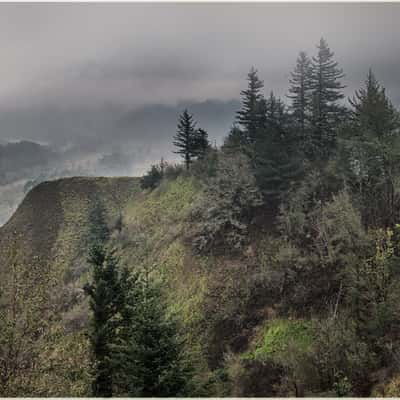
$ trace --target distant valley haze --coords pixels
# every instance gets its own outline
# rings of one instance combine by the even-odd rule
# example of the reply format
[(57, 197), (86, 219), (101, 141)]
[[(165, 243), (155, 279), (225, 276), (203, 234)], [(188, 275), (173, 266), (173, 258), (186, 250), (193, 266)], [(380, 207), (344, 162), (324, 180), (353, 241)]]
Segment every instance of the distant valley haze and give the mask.
[(2, 51), (0, 90), (0, 225), (6, 221), (29, 188), (42, 180), (75, 175), (140, 175), (152, 164), (163, 158), (173, 162), (178, 159), (171, 144), (179, 113), (187, 107), (200, 126), (208, 131), (211, 143), (220, 145), (235, 121), (235, 113), (240, 107), (240, 92), (246, 85), (246, 75), (251, 66), (256, 67), (265, 84), (266, 95), (272, 90), (285, 101), (290, 73), (294, 67), (299, 51), (304, 50), (312, 56), (321, 36), (327, 40), (345, 74), (346, 95), (351, 96), (362, 83), (370, 66), (396, 106), (400, 105), (400, 81), (397, 74), (400, 61), (400, 46), (398, 31), (400, 4), (394, 3), (174, 3), (4, 4), (0, 6), (0, 47)]

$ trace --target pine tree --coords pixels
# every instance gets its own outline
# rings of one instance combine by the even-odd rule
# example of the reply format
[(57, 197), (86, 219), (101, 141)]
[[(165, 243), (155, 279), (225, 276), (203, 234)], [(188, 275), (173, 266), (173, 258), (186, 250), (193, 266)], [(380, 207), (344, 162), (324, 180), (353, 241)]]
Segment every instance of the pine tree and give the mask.
[(113, 345), (115, 344), (118, 330), (118, 316), (123, 306), (124, 302), (116, 261), (112, 254), (107, 254), (102, 244), (98, 243), (92, 246), (88, 260), (92, 267), (92, 273), (93, 279), (92, 283), (85, 286), (85, 291), (90, 297), (90, 306), (92, 313), (92, 317), (90, 339), (94, 361), (94, 379), (92, 385), (93, 395), (99, 397), (109, 397), (113, 395), (113, 382), (116, 366)]
[(279, 203), (281, 202), (290, 186), (297, 180), (301, 173), (298, 143), (298, 138), (289, 123), (289, 117), (282, 101), (276, 98), (272, 92), (266, 103), (266, 112), (267, 126), (262, 135), (258, 135), (253, 150), (253, 159), (254, 171), (257, 182), (264, 196), (265, 201), (269, 206), (273, 213), (277, 211)]
[(370, 69), (365, 83), (365, 87), (356, 92), (354, 98), (348, 100), (353, 107), (352, 118), (358, 129), (366, 135), (373, 136), (381, 138), (386, 135), (392, 135), (393, 131), (397, 128), (398, 118), (395, 109), (387, 97), (384, 89), (377, 81), (371, 69)]
[(248, 143), (254, 143), (256, 137), (259, 131), (265, 129), (265, 100), (261, 90), (264, 86), (263, 82), (258, 77), (257, 70), (252, 67), (247, 77), (248, 83), (248, 89), (241, 91), (242, 101), (242, 106), (241, 110), (237, 112), (237, 122), (243, 127), (245, 139)]
[(243, 152), (245, 147), (247, 144), (243, 131), (235, 124), (231, 129), (228, 135), (225, 139), (222, 148), (223, 151), (229, 153), (239, 152)]
[(334, 53), (329, 48), (325, 40), (321, 38), (318, 47), (318, 52), (317, 56), (312, 58), (311, 79), (310, 85), (312, 90), (312, 131), (310, 143), (309, 155), (313, 158), (328, 158), (336, 144), (336, 128), (344, 109), (338, 103), (344, 96), (341, 90), (345, 87), (341, 84), (340, 79), (344, 77), (343, 71), (338, 68), (338, 63), (333, 60)]
[(193, 154), (199, 159), (203, 159), (205, 156), (207, 152), (211, 147), (210, 143), (208, 139), (208, 133), (204, 129), (200, 128), (195, 131), (193, 139)]
[(109, 230), (107, 225), (105, 221), (105, 210), (103, 205), (99, 198), (96, 196), (93, 201), (93, 205), (89, 213), (89, 230), (88, 234), (89, 242), (89, 246), (93, 243), (104, 243), (108, 239), (109, 235)]
[(347, 159), (349, 166), (347, 173), (349, 182), (356, 190), (363, 208), (364, 222), (374, 225), (378, 224), (393, 225), (395, 217), (395, 178), (399, 171), (400, 159), (400, 122), (398, 113), (395, 109), (386, 95), (385, 90), (378, 82), (370, 70), (364, 88), (360, 89), (350, 101), (352, 106), (351, 119), (342, 133), (343, 145), (347, 152)]
[(193, 158), (196, 156), (195, 143), (194, 139), (196, 130), (195, 129), (196, 123), (192, 115), (185, 109), (183, 113), (179, 116), (179, 120), (177, 128), (177, 133), (174, 137), (173, 143), (177, 148), (176, 153), (181, 155), (184, 159), (185, 165), (187, 170), (189, 169)]
[(266, 102), (266, 108), (265, 106), (266, 114), (266, 126), (274, 129), (281, 134), (287, 129), (289, 116), (288, 116), (285, 105), (282, 100), (278, 98), (274, 95), (273, 91), (271, 91), (270, 95)]
[(305, 130), (309, 121), (310, 115), (309, 115), (311, 104), (311, 61), (305, 52), (302, 51), (298, 56), (296, 66), (294, 70), (291, 74), (289, 93), (288, 98), (291, 98), (291, 109), (293, 113), (294, 120), (297, 126), (300, 130), (300, 135), (303, 140), (304, 138)]
[(167, 316), (166, 306), (159, 286), (150, 280), (148, 273), (134, 273), (128, 282), (129, 292), (126, 319), (130, 323), (125, 326), (126, 338), (124, 355), (121, 360), (121, 375), (126, 386), (127, 395), (137, 397), (174, 397), (184, 395), (190, 375), (190, 368), (186, 368), (183, 359), (183, 344), (178, 338), (178, 330), (175, 321)]

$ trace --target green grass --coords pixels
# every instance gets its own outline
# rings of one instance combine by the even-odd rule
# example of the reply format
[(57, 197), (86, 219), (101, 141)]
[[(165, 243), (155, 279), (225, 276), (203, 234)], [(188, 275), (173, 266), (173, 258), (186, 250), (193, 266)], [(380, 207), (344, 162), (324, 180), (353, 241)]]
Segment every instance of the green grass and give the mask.
[(268, 321), (261, 333), (260, 337), (257, 338), (254, 350), (244, 354), (245, 358), (264, 360), (268, 359), (285, 352), (290, 348), (294, 347), (297, 351), (305, 353), (310, 349), (312, 343), (313, 337), (311, 322), (306, 320), (286, 319), (274, 319), (276, 320)]

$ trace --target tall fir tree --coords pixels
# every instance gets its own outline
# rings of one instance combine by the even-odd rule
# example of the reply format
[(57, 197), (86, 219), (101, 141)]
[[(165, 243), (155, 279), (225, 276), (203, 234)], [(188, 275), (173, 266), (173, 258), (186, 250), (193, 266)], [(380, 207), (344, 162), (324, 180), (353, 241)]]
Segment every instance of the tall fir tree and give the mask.
[(370, 69), (365, 83), (365, 87), (356, 92), (353, 98), (348, 100), (352, 107), (352, 119), (355, 123), (358, 131), (362, 131), (366, 135), (373, 136), (380, 138), (386, 135), (392, 135), (394, 131), (398, 128), (398, 115), (390, 101), (387, 97), (384, 89), (377, 81), (371, 69)]
[(179, 154), (183, 157), (185, 164), (187, 170), (189, 170), (192, 160), (196, 155), (195, 143), (196, 123), (192, 115), (185, 109), (183, 113), (179, 117), (177, 132), (174, 138), (173, 144), (178, 148), (175, 153)]
[(336, 128), (344, 111), (343, 107), (340, 106), (339, 101), (345, 97), (342, 91), (344, 87), (339, 80), (344, 77), (342, 69), (338, 68), (338, 63), (333, 60), (334, 53), (330, 49), (326, 41), (322, 37), (317, 47), (318, 51), (317, 56), (312, 58), (311, 77), (310, 85), (312, 90), (312, 130), (309, 145), (308, 153), (312, 159), (326, 159), (333, 151), (336, 144)]
[(237, 121), (242, 126), (245, 139), (248, 143), (254, 143), (256, 137), (259, 131), (265, 129), (266, 122), (265, 115), (265, 99), (261, 91), (265, 85), (259, 78), (256, 70), (253, 66), (247, 76), (248, 86), (246, 90), (241, 91), (242, 103), (242, 108), (237, 113)]
[(178, 337), (178, 327), (172, 317), (168, 317), (165, 302), (159, 285), (149, 278), (149, 273), (135, 273), (129, 281), (130, 293), (128, 303), (129, 314), (127, 320), (131, 321), (127, 327), (127, 338), (124, 357), (121, 364), (128, 395), (136, 397), (173, 397), (186, 395), (191, 374), (191, 369), (184, 359), (183, 343)]
[(396, 204), (395, 178), (400, 171), (400, 124), (399, 115), (388, 98), (384, 89), (379, 83), (370, 69), (365, 83), (365, 87), (356, 92), (353, 98), (349, 100), (352, 107), (350, 120), (342, 133), (342, 146), (346, 154), (348, 183), (355, 189), (355, 194), (359, 199), (364, 218), (364, 222), (368, 225), (393, 225), (396, 218), (395, 212)]
[(289, 123), (289, 116), (285, 108), (284, 103), (271, 92), (270, 96), (266, 102), (266, 118), (267, 122), (266, 127), (261, 135), (257, 135), (257, 138), (253, 148), (253, 159), (254, 171), (257, 182), (262, 192), (266, 203), (270, 207), (272, 214), (276, 214), (280, 203), (283, 199), (287, 191), (298, 178), (301, 173), (299, 154), (297, 145), (298, 141), (294, 131)]
[(234, 124), (230, 130), (230, 131), (227, 137), (226, 137), (222, 146), (222, 150), (225, 152), (231, 153), (240, 152), (240, 153), (244, 151), (244, 150), (247, 145), (243, 131), (236, 125), (238, 124)]
[(310, 117), (311, 97), (311, 60), (304, 51), (299, 53), (294, 71), (291, 73), (289, 93), (288, 98), (291, 99), (291, 108), (293, 115), (294, 121), (296, 124), (296, 128), (300, 130), (300, 137), (305, 141), (305, 131), (309, 124)]
[(92, 317), (90, 335), (90, 341), (92, 350), (94, 370), (94, 376), (92, 384), (92, 392), (95, 397), (112, 397), (114, 388), (114, 378), (116, 370), (115, 354), (113, 347), (116, 343), (117, 334), (119, 326), (118, 319), (124, 304), (123, 294), (121, 286), (115, 258), (109, 254), (107, 255), (102, 243), (92, 244), (88, 261), (92, 267), (92, 283), (85, 286), (85, 291), (90, 297), (90, 306), (92, 313)]
[(208, 139), (208, 133), (204, 129), (200, 128), (194, 132), (193, 141), (193, 155), (199, 159), (203, 159), (205, 156), (207, 152), (211, 147), (210, 143)]

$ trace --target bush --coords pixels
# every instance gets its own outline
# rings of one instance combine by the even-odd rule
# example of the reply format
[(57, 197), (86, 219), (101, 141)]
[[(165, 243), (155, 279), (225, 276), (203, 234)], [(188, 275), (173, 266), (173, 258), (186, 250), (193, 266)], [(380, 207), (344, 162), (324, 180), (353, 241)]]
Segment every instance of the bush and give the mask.
[(247, 157), (241, 154), (229, 155), (222, 153), (218, 160), (215, 178), (210, 179), (203, 196), (192, 212), (192, 221), (195, 226), (192, 235), (192, 241), (194, 252), (201, 253), (223, 251), (233, 252), (242, 250), (248, 238), (248, 231), (256, 208), (262, 205), (262, 197), (256, 184), (254, 176), (251, 171)]
[(174, 180), (178, 178), (179, 176), (184, 175), (186, 171), (185, 170), (184, 166), (181, 164), (166, 164), (166, 166), (164, 172), (164, 177), (168, 180)]
[(140, 181), (140, 185), (142, 189), (153, 189), (157, 187), (163, 178), (164, 176), (164, 162), (162, 161), (161, 160), (160, 164), (152, 165), (149, 171), (147, 171), (145, 175), (144, 174)]

